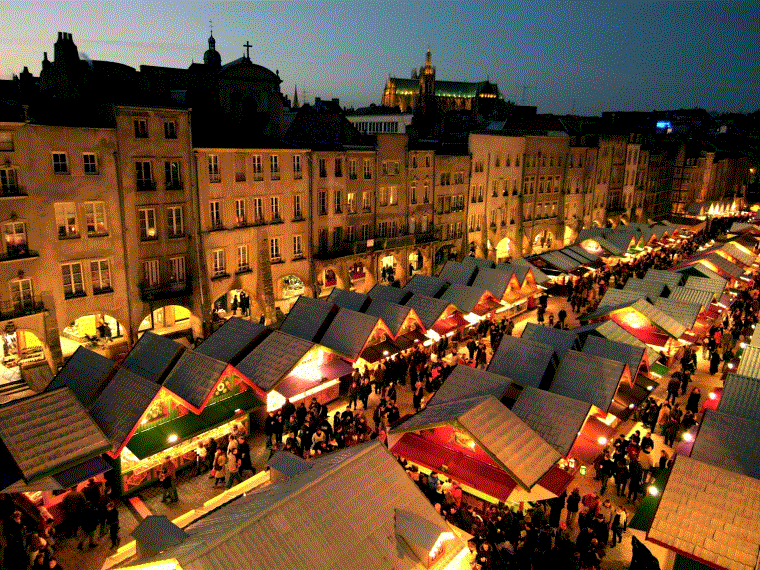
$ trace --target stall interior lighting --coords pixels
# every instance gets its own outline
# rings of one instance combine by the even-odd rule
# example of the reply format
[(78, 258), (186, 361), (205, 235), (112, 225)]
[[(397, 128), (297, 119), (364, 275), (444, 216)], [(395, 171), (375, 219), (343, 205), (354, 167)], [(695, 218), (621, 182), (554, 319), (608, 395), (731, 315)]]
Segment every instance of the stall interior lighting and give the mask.
[(693, 440), (693, 435), (690, 433), (687, 432), (683, 434), (683, 440), (686, 442), (692, 442)]
[(714, 400), (718, 399), (717, 398), (717, 394), (714, 392), (710, 392), (709, 395), (709, 399)]
[(601, 445), (606, 445), (608, 439), (603, 436), (600, 436), (597, 441)]
[(648, 491), (651, 496), (657, 496), (659, 493), (659, 489), (653, 485), (648, 488)]
[(167, 439), (168, 442), (171, 443), (175, 443), (177, 440), (178, 442), (178, 435), (176, 434), (171, 434)]
[(429, 555), (431, 559), (435, 559), (440, 553), (443, 546), (444, 542), (455, 539), (454, 533), (446, 531), (440, 534), (434, 545), (430, 550)]

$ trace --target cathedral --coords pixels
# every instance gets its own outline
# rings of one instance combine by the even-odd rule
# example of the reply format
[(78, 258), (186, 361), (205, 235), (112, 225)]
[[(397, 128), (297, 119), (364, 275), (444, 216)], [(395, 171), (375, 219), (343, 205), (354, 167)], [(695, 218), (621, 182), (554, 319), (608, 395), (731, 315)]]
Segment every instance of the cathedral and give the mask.
[(388, 107), (398, 107), (403, 112), (417, 109), (434, 108), (442, 112), (457, 111), (469, 111), (488, 116), (499, 103), (504, 102), (496, 84), (488, 81), (474, 82), (441, 81), (436, 79), (436, 70), (432, 63), (431, 50), (428, 48), (424, 67), (412, 71), (411, 79), (392, 77), (388, 78), (383, 94), (382, 105)]

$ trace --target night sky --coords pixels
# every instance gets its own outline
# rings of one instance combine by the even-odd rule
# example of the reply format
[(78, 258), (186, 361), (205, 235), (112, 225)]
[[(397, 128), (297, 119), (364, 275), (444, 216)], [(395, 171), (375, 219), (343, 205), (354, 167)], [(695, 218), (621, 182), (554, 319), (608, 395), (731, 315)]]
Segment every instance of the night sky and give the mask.
[(58, 30), (72, 33), (80, 52), (92, 59), (116, 61), (137, 67), (141, 64), (181, 67), (200, 61), (207, 46), (210, 18), (223, 64), (244, 54), (243, 43), (251, 41), (251, 60), (281, 74), (283, 92), (291, 97), (297, 83), (300, 102), (339, 97), (342, 106), (363, 106), (380, 101), (387, 76), (409, 77), (412, 69), (422, 65), (429, 44), (438, 79), (472, 81), (489, 79), (497, 83), (505, 99), (539, 106), (539, 112), (597, 114), (605, 110), (646, 110), (700, 107), (712, 111), (750, 112), (760, 108), (760, 2), (665, 1), (537, 2), (444, 1), (430, 2), (387, 0), (344, 2), (201, 2), (123, 3), (49, 2), (44, 4), (6, 0), (0, 7), (0, 78), (7, 79), (27, 66), (37, 76), (44, 51), (51, 57)]

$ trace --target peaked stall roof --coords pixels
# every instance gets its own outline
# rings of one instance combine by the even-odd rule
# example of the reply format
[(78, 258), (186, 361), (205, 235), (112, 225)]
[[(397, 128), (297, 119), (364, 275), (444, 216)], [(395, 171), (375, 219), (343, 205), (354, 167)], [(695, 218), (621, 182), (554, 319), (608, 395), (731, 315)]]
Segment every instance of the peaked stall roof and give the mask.
[(627, 364), (592, 354), (569, 350), (560, 362), (551, 384), (550, 391), (572, 398), (592, 403), (602, 410), (607, 411), (612, 403), (619, 383), (627, 374), (630, 381), (630, 374), (627, 370)]
[[(579, 236), (576, 243), (582, 248), (593, 255), (597, 255), (601, 257), (605, 257), (609, 256), (616, 257), (620, 257), (624, 255), (626, 250), (622, 249), (612, 242), (608, 240), (600, 233), (595, 235), (588, 235), (584, 237)], [(599, 248), (593, 247), (589, 242), (594, 242)], [(582, 230), (581, 233), (582, 233), (587, 230)], [(604, 254), (605, 251), (607, 255)]]
[(595, 318), (609, 314), (616, 311), (625, 309), (634, 310), (646, 317), (650, 322), (673, 338), (680, 338), (686, 330), (684, 326), (662, 311), (653, 305), (645, 299), (640, 299), (631, 303), (630, 302), (616, 307), (604, 307), (599, 309), (592, 315), (587, 316), (590, 318)]
[[(674, 270), (685, 274), (691, 277), (691, 276), (711, 279), (720, 279), (726, 281), (728, 281), (718, 273), (714, 271), (703, 262), (701, 261), (692, 261), (692, 262), (679, 267), (674, 268)], [(687, 276), (686, 286), (689, 287), (689, 281)]]
[(264, 325), (236, 317), (230, 317), (225, 323), (202, 342), (194, 351), (224, 362), (235, 365), (260, 339), (267, 330)]
[(113, 361), (95, 352), (80, 346), (67, 361), (58, 373), (45, 388), (44, 393), (64, 387), (68, 387), (83, 405), (89, 405), (91, 399), (95, 396), (98, 389), (111, 374), (116, 365)]
[[(480, 268), (472, 285), (473, 287), (486, 290), (492, 294), (497, 299), (502, 299), (509, 285), (510, 280), (514, 272), (503, 271), (498, 269), (484, 268)], [(521, 285), (521, 281), (517, 277), (518, 285)]]
[(313, 342), (275, 330), (257, 346), (238, 364), (236, 368), (263, 391), (268, 392), (274, 389), (281, 382), (315, 345)]
[(413, 318), (421, 324), (421, 322), (412, 308), (388, 301), (380, 299), (373, 299), (363, 312), (369, 315), (380, 318), (387, 326), (394, 339), (398, 336), (404, 323), (411, 313)]
[(440, 297), (443, 300), (447, 301), (452, 304), (463, 313), (465, 314), (472, 313), (483, 297), (490, 294), (485, 290), (456, 283), (452, 283)]
[(693, 328), (702, 309), (701, 305), (694, 303), (683, 302), (668, 298), (658, 298), (654, 300), (654, 306), (662, 311), (684, 326), (688, 330)]
[(171, 339), (146, 331), (132, 348), (122, 363), (122, 367), (149, 380), (158, 383), (162, 383), (184, 350), (182, 345)]
[(464, 257), (462, 263), (467, 264), (471, 264), (476, 266), (480, 269), (491, 269), (495, 267), (495, 263), (491, 260), (483, 258), (480, 258), (469, 255)]
[(368, 305), (368, 297), (363, 294), (335, 287), (327, 298), (328, 302), (333, 303), (339, 307), (361, 312)]
[[(323, 455), (312, 461), (312, 467), (291, 478), (242, 496), (185, 527), (188, 537), (179, 545), (169, 548), (153, 559), (139, 561), (177, 560), (184, 570), (227, 570), (231, 568), (276, 568), (280, 570), (303, 570), (308, 567), (329, 570), (385, 570), (392, 567), (401, 570), (421, 570), (427, 567), (396, 534), (395, 509), (400, 507), (429, 521), (448, 526), (395, 459), (379, 441), (347, 448)], [(451, 551), (452, 556), (465, 548), (464, 542), (455, 537)]]
[(665, 283), (659, 281), (634, 278), (629, 278), (626, 283), (623, 289), (625, 291), (629, 291), (642, 292), (647, 297), (653, 300), (663, 295), (667, 291), (667, 287)]
[[(500, 263), (496, 265), (496, 270), (497, 270), (509, 275), (513, 275), (521, 288), (524, 284), (526, 279), (529, 274), (535, 274), (534, 271), (541, 271), (537, 268), (532, 270), (531, 264), (522, 265), (515, 263)], [(548, 282), (549, 277), (541, 272)], [(538, 279), (536, 283), (539, 283)], [(539, 281), (542, 283), (545, 281)]]
[(418, 316), (427, 330), (431, 329), (436, 322), (449, 308), (453, 306), (451, 303), (445, 300), (431, 297), (424, 295), (415, 293), (405, 301), (404, 305), (412, 308)]
[(751, 266), (755, 261), (757, 257), (756, 255), (734, 241), (724, 243), (721, 249), (728, 255), (736, 259), (746, 266)]
[(423, 295), (430, 297), (438, 298), (445, 289), (446, 285), (446, 281), (440, 278), (421, 274), (415, 274), (407, 283), (403, 289), (403, 290), (410, 291), (413, 293)]
[(516, 415), (493, 396), (489, 395), (446, 403), (426, 408), (393, 430), (395, 432), (415, 431), (438, 426), (458, 424), (470, 434), (483, 450), (505, 469), (516, 482), (526, 489), (533, 487), (556, 463), (560, 458), (559, 453), (530, 428)]
[(680, 286), (681, 282), (683, 279), (683, 275), (677, 272), (668, 270), (654, 269), (649, 269), (644, 277), (645, 281), (649, 280), (663, 283), (667, 285), (669, 290), (672, 291), (674, 287)]
[(714, 252), (711, 252), (706, 254), (700, 255), (689, 259), (688, 262), (696, 260), (710, 263), (717, 267), (721, 271), (734, 278), (737, 279), (744, 274), (744, 269), (741, 267), (733, 263), (724, 257)]
[(620, 306), (627, 303), (636, 301), (646, 297), (646, 294), (642, 291), (631, 289), (618, 289), (612, 288), (607, 290), (598, 305), (596, 312), (604, 308)]
[(405, 299), (406, 300), (413, 295), (410, 291), (405, 291), (400, 288), (376, 284), (367, 294), (368, 297), (372, 299), (379, 299), (400, 304), (404, 304)]
[(478, 266), (471, 264), (463, 264), (449, 259), (444, 266), (438, 277), (453, 284), (457, 284), (469, 286), (473, 282), (478, 271)]
[(592, 407), (590, 403), (534, 387), (528, 386), (522, 392), (512, 408), (512, 412), (520, 418), (563, 456), (568, 455)]
[(226, 363), (194, 351), (189, 350), (184, 352), (163, 383), (163, 387), (179, 397), (197, 413), (203, 408), (211, 396), (222, 375), (227, 367)]
[(70, 389), (63, 387), (9, 403), (0, 407), (0, 438), (20, 470), (25, 481), (30, 482), (64, 469), (84, 460), (104, 452), (110, 447), (109, 441)]
[(753, 570), (757, 567), (760, 548), (760, 527), (756, 524), (760, 516), (760, 480), (733, 472), (684, 455), (677, 455), (647, 534), (647, 539), (711, 567), (726, 570)]
[(429, 406), (491, 394), (499, 400), (512, 383), (511, 379), (503, 376), (462, 364), (458, 364), (451, 372), (440, 387), (428, 402)]
[(718, 275), (712, 278), (689, 275), (686, 280), (685, 287), (691, 289), (706, 291), (710, 291), (714, 295), (716, 299), (720, 299), (727, 285), (727, 281)]
[(161, 388), (161, 386), (121, 367), (89, 409), (89, 413), (111, 443), (111, 452), (116, 454), (127, 441), (143, 415), (150, 406)]
[(659, 358), (659, 354), (615, 322), (611, 320), (607, 320), (590, 324), (573, 330), (581, 336), (587, 336), (591, 334), (624, 344), (627, 344), (645, 349), (647, 357), (647, 361), (650, 366)]
[(668, 299), (681, 302), (699, 304), (703, 311), (707, 311), (711, 304), (715, 294), (711, 291), (695, 289), (682, 286), (672, 288)]
[(560, 359), (568, 349), (580, 349), (580, 344), (577, 334), (570, 330), (566, 330), (543, 326), (536, 323), (528, 322), (525, 327), (521, 336), (522, 338), (552, 346)]
[(523, 258), (517, 258), (512, 260), (507, 264), (497, 264), (497, 269), (504, 265), (508, 266), (512, 265), (528, 267), (531, 271), (534, 277), (535, 281), (539, 285), (547, 282), (550, 280), (549, 276), (542, 271), (536, 266), (527, 260)]
[[(516, 382), (524, 386), (542, 387), (548, 384), (555, 370), (557, 359), (556, 352), (552, 346), (531, 340), (504, 335), (488, 366), (487, 371), (511, 378)], [(530, 354), (530, 359), (524, 356)]]
[(347, 309), (340, 308), (320, 341), (320, 344), (354, 361), (359, 357), (376, 328), (380, 329), (392, 336), (382, 319), (372, 315), (361, 313)]
[(576, 258), (584, 262), (584, 264), (592, 264), (599, 261), (598, 257), (588, 252), (578, 245), (573, 245), (563, 248), (561, 251), (567, 255), (572, 255)]
[(760, 459), (756, 452), (760, 446), (760, 421), (734, 416), (714, 410), (706, 410), (693, 445), (690, 457), (738, 473), (760, 480)]
[(647, 369), (649, 364), (646, 358), (646, 347), (616, 341), (593, 335), (589, 335), (584, 342), (582, 352), (618, 361), (628, 365), (631, 376), (635, 378), (638, 373), (640, 366), (645, 362)]
[(557, 269), (562, 272), (571, 272), (583, 265), (575, 259), (564, 254), (559, 251), (549, 251), (538, 255), (538, 257)]
[(723, 392), (717, 407), (718, 411), (729, 415), (756, 421), (760, 421), (760, 378), (752, 378), (735, 374), (728, 374), (724, 381)]
[(740, 376), (744, 376), (756, 379), (760, 379), (760, 349), (751, 345), (745, 348), (743, 352), (736, 371), (736, 374)]
[(329, 325), (337, 307), (332, 303), (316, 299), (313, 299), (300, 295), (278, 330), (306, 340), (318, 342)]

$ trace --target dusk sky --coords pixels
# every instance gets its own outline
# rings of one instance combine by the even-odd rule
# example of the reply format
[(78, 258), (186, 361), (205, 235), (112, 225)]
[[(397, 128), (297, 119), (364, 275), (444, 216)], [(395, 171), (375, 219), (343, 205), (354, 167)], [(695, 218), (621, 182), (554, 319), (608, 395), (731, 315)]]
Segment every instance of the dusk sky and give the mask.
[(711, 111), (749, 112), (760, 109), (760, 2), (665, 1), (657, 2), (639, 0), (588, 2), (395, 1), (313, 2), (57, 2), (37, 3), (6, 0), (0, 7), (0, 78), (7, 79), (27, 66), (37, 76), (44, 51), (51, 57), (58, 30), (72, 33), (80, 52), (92, 59), (116, 61), (137, 67), (142, 64), (181, 67), (203, 60), (211, 20), (223, 64), (244, 54), (243, 43), (251, 41), (251, 60), (281, 74), (283, 92), (292, 98), (295, 84), (302, 103), (318, 98), (339, 98), (342, 105), (358, 107), (380, 102), (387, 76), (409, 77), (412, 69), (423, 65), (426, 48), (430, 46), (438, 80), (495, 81), (506, 100), (538, 105), (539, 112), (597, 114), (604, 110), (644, 110), (701, 107)]

